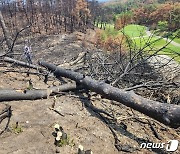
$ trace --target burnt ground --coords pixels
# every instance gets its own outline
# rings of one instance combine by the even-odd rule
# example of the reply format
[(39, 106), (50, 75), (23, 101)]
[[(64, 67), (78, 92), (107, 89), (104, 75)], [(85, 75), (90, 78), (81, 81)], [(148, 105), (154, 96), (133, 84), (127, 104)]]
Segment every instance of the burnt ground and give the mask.
[[(0, 137), (0, 154), (12, 153), (17, 154), (33, 153), (42, 154), (47, 153), (47, 154), (59, 152), (63, 154), (72, 154), (77, 153), (79, 145), (82, 145), (86, 150), (91, 149), (94, 154), (105, 154), (128, 153), (166, 153), (164, 149), (157, 150), (145, 149), (140, 149), (140, 145), (142, 142), (165, 143), (172, 139), (180, 140), (180, 131), (170, 128), (151, 119), (121, 104), (102, 98), (98, 95), (93, 96), (90, 100), (86, 99), (86, 94), (79, 92), (69, 92), (57, 95), (56, 99), (52, 96), (47, 99), (37, 100), (33, 101), (29, 100), (5, 102), (1, 102), (0, 106), (0, 110), (5, 103), (12, 106), (12, 115), (8, 129)], [(34, 63), (41, 59), (56, 64), (62, 64), (71, 60), (84, 50), (84, 45), (82, 48), (82, 38), (77, 36), (77, 34), (71, 34), (69, 35), (60, 35), (44, 37), (36, 37), (31, 40), (34, 58)], [(43, 83), (44, 77), (33, 75), (28, 76), (24, 73), (11, 72), (1, 73), (0, 74), (0, 89), (26, 89), (28, 85), (28, 80), (31, 79), (34, 88), (41, 89), (45, 89), (50, 86), (62, 84), (60, 82), (51, 77), (47, 84)], [(99, 115), (86, 106), (86, 103), (91, 103), (97, 107), (104, 110), (109, 113), (114, 115), (117, 119), (113, 123), (109, 124), (115, 130), (121, 146), (121, 151), (118, 151), (114, 145), (116, 143), (112, 132)], [(55, 124), (62, 126), (72, 143), (61, 147), (56, 147), (54, 144), (54, 138), (52, 134), (53, 133)], [(19, 40), (15, 48), (17, 52), (21, 52), (23, 45), (23, 41)], [(64, 115), (64, 117), (49, 109), (55, 101), (55, 106), (54, 108)], [(5, 65), (16, 70), (24, 71), (24, 69), (10, 64)], [(149, 120), (161, 138), (161, 140), (157, 138), (148, 121)], [(3, 129), (8, 119), (5, 119), (0, 125), (0, 130)], [(14, 128), (17, 121), (20, 131), (18, 131)], [(0, 67), (0, 71), (7, 69), (4, 65)], [(92, 47), (89, 43), (85, 48), (90, 48)], [(175, 153), (179, 153), (180, 149), (179, 147)]]

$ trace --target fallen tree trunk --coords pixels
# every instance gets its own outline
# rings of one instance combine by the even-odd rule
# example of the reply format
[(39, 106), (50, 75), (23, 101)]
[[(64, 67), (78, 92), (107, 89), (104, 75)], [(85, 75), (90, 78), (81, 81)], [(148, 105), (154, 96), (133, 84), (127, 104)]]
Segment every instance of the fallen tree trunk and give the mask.
[(47, 98), (54, 93), (56, 93), (62, 91), (75, 90), (77, 87), (75, 83), (70, 83), (62, 85), (61, 85), (57, 87), (54, 87), (43, 90), (39, 89), (40, 90), (0, 90), (0, 101), (6, 101), (23, 100), (34, 100), (38, 99)]
[(7, 57), (5, 57), (2, 59), (6, 62), (17, 64), (17, 65), (30, 68), (37, 69), (38, 69), (40, 68), (36, 65), (31, 64), (17, 60)]
[(64, 68), (56, 67), (55, 65), (44, 62), (39, 62), (39, 64), (45, 67), (55, 74), (54, 75), (58, 78), (61, 77), (65, 77), (73, 80), (80, 84), (86, 88), (99, 94), (100, 94), (109, 99), (114, 100), (121, 103), (142, 113), (150, 117), (159, 121), (160, 122), (170, 126), (171, 127), (176, 128), (180, 126), (180, 106), (164, 103), (162, 103), (144, 98), (143, 97), (136, 94), (132, 91), (125, 91), (121, 89), (116, 88), (108, 84), (94, 80), (89, 77), (85, 76), (82, 74), (68, 70), (62, 69)]

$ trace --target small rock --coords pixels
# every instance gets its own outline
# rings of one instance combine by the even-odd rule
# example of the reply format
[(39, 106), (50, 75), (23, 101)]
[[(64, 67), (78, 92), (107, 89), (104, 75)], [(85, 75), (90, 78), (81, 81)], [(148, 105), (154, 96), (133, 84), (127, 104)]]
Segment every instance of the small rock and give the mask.
[(55, 126), (54, 127), (57, 132), (58, 130), (59, 132), (60, 128), (59, 124), (55, 124)]
[(92, 154), (94, 153), (90, 150), (86, 150), (85, 153), (86, 154)]
[(56, 148), (56, 153), (60, 153), (60, 149), (58, 148)]
[(79, 145), (78, 150), (78, 154), (85, 154), (84, 149), (85, 148), (81, 145)]

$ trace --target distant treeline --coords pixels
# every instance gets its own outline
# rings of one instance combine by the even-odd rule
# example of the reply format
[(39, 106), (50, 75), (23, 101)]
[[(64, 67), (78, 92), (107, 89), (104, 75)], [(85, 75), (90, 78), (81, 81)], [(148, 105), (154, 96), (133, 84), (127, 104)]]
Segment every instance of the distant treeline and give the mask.
[(96, 0), (91, 1), (81, 0), (45, 0), (16, 0), (12, 1), (6, 0), (1, 0), (0, 5), (0, 9), (2, 13), (5, 23), (9, 30), (12, 34), (16, 32), (29, 25), (31, 25), (30, 29), (32, 33), (45, 34), (54, 34), (64, 32), (72, 32), (77, 30), (80, 31), (84, 31), (88, 28), (93, 28), (96, 18), (102, 16), (101, 13), (99, 4)]
[[(117, 21), (116, 26), (122, 28), (124, 24), (134, 23), (149, 26), (147, 27), (155, 28), (159, 25), (158, 24), (165, 26), (167, 30), (171, 31), (175, 31), (179, 29), (180, 27), (180, 2), (177, 1), (179, 0), (129, 0), (122, 3), (122, 1), (118, 1), (110, 3), (108, 3), (104, 5), (104, 9), (106, 13), (105, 17), (107, 22)], [(119, 25), (117, 24), (123, 24), (121, 25), (117, 26)]]

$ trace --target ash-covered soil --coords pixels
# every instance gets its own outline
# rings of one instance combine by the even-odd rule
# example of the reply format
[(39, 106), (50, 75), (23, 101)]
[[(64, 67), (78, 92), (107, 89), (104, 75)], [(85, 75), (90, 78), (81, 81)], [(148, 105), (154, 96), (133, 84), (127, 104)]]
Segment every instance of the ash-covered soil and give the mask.
[[(164, 149), (157, 150), (145, 149), (140, 149), (140, 145), (142, 142), (165, 143), (172, 139), (180, 140), (179, 130), (169, 128), (137, 112), (118, 103), (102, 98), (98, 95), (92, 95), (90, 100), (85, 98), (89, 97), (85, 94), (80, 92), (73, 93), (68, 92), (66, 93), (61, 93), (55, 97), (51, 96), (47, 99), (37, 100), (33, 101), (29, 100), (5, 102), (1, 102), (0, 106), (7, 104), (12, 106), (12, 116), (9, 125), (9, 129), (0, 135), (0, 154), (12, 153), (15, 154), (35, 153), (40, 154), (51, 154), (59, 152), (63, 154), (73, 154), (77, 153), (79, 144), (83, 146), (85, 150), (91, 149), (94, 154), (105, 154), (128, 153), (167, 153)], [(62, 64), (70, 61), (86, 48), (92, 49), (92, 44), (83, 45), (83, 36), (79, 37), (78, 38), (76, 33), (68, 35), (61, 35), (42, 37), (38, 37), (31, 40), (34, 64), (40, 59), (55, 64)], [(60, 85), (60, 82), (51, 77), (47, 84), (43, 83), (44, 78), (43, 76), (31, 75), (27, 76), (27, 73), (9, 72), (4, 73), (0, 72), (0, 89), (26, 89), (28, 86), (28, 81), (31, 80), (35, 89), (45, 89), (53, 85)], [(115, 131), (119, 140), (119, 144), (121, 147), (121, 151), (118, 151), (115, 146), (115, 139), (112, 132), (102, 118), (89, 108), (86, 105), (86, 103), (91, 103), (98, 108), (102, 109), (116, 117), (116, 121), (109, 124)], [(53, 134), (55, 124), (59, 124), (64, 130), (73, 144), (64, 145), (61, 147), (56, 147), (54, 144), (54, 138)], [(7, 66), (12, 69), (24, 71), (28, 69), (26, 69), (10, 64), (6, 64), (6, 66), (1, 66), (0, 71), (7, 69)], [(19, 41), (15, 48), (18, 52), (22, 52), (23, 45), (23, 41)], [(149, 120), (159, 135), (161, 140), (156, 137), (149, 123)], [(54, 103), (55, 104), (54, 108), (65, 116), (62, 116), (50, 109)], [(6, 124), (7, 120), (6, 118), (0, 125), (0, 132)], [(21, 130), (17, 133), (14, 126), (17, 122)], [(180, 153), (180, 148), (179, 147), (175, 153)], [(20, 59), (20, 55), (15, 58)]]

